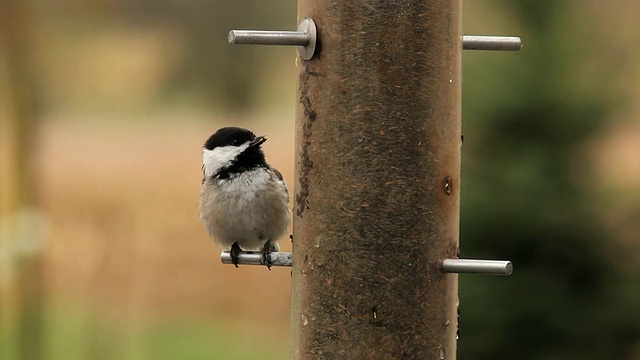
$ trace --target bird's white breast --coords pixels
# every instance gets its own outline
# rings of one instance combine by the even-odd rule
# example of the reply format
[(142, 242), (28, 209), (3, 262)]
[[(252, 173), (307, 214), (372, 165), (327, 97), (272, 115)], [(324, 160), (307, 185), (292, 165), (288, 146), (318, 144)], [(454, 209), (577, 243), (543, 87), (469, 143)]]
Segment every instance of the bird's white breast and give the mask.
[(224, 246), (230, 246), (233, 242), (237, 242), (243, 250), (259, 250), (268, 241), (275, 241), (285, 233), (289, 220), (288, 197), (284, 183), (278, 179), (273, 172), (260, 168), (253, 170), (232, 174), (228, 179), (205, 178), (202, 186), (200, 204), (200, 216), (211, 237)]

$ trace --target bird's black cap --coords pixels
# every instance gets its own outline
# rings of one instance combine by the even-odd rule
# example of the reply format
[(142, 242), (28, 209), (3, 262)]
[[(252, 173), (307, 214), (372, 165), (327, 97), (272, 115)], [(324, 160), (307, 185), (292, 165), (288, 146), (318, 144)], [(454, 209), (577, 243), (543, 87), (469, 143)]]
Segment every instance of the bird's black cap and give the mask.
[(210, 136), (206, 142), (205, 141), (204, 147), (209, 150), (212, 150), (217, 147), (232, 145), (240, 145), (248, 141), (253, 141), (256, 137), (254, 133), (246, 129), (235, 127), (225, 127), (220, 129)]
[(229, 146), (239, 146), (250, 141), (250, 145), (232, 161), (230, 165), (220, 170), (215, 176), (221, 179), (229, 178), (233, 174), (240, 173), (261, 167), (268, 167), (265, 161), (265, 157), (260, 147), (260, 145), (266, 141), (266, 138), (262, 136), (256, 137), (254, 133), (246, 129), (234, 127), (226, 127), (218, 130), (205, 142), (204, 147), (208, 150), (213, 150), (218, 147)]

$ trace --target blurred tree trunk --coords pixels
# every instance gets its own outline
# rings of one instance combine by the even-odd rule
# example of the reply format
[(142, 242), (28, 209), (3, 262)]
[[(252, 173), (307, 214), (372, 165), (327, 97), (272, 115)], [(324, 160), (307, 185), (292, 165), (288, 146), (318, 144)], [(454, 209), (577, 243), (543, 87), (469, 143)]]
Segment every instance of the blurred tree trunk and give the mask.
[(42, 299), (41, 258), (39, 252), (39, 234), (34, 210), (36, 203), (33, 169), (34, 130), (30, 52), (32, 24), (29, 9), (30, 2), (23, 0), (3, 0), (0, 4), (0, 343), (0, 359), (25, 359), (36, 360), (42, 358), (41, 342), (42, 338)]

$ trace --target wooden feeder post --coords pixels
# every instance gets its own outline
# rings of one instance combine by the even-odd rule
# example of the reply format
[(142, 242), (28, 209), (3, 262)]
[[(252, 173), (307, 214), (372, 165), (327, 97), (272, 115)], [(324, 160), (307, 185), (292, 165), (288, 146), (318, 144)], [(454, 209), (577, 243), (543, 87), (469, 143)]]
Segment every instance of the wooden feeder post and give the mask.
[(461, 1), (345, 1), (339, 2), (299, 0), (298, 20), (311, 17), (317, 26), (316, 54), (309, 60), (298, 59), (299, 79), (296, 122), (296, 152), (292, 316), (292, 359), (456, 359), (457, 275), (443, 273), (443, 259), (455, 259), (458, 245), (461, 143)]

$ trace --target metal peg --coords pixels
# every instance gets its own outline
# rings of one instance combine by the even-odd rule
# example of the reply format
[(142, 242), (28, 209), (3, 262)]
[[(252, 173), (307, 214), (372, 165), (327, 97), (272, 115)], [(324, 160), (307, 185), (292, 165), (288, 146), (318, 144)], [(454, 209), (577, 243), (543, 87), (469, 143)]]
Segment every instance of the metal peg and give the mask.
[(513, 267), (510, 261), (479, 260), (469, 259), (446, 259), (443, 263), (442, 270), (446, 273), (468, 273), (494, 275), (509, 275), (513, 272)]
[(300, 56), (305, 60), (310, 60), (314, 54), (316, 45), (317, 31), (314, 21), (310, 18), (305, 18), (300, 24), (297, 31), (272, 31), (250, 30), (231, 30), (228, 35), (228, 42), (231, 44), (243, 44), (280, 45), (297, 46)]
[[(243, 265), (266, 265), (263, 261), (263, 257), (261, 252), (243, 252), (245, 251), (239, 253), (238, 260), (238, 264)], [(271, 262), (271, 266), (279, 266), (292, 267), (292, 253), (288, 252), (272, 252), (269, 254)], [(231, 256), (230, 251), (221, 251), (221, 260), (223, 264), (232, 264)]]
[(488, 36), (463, 36), (463, 50), (485, 50), (508, 51), (519, 51), (522, 47), (522, 43), (520, 37)]

